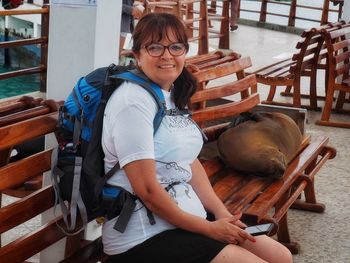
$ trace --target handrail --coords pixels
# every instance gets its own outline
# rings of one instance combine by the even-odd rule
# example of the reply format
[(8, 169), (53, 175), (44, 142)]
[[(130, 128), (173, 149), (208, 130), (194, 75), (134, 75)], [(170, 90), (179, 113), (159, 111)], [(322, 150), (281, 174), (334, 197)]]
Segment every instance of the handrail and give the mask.
[(10, 41), (2, 42), (0, 44), (0, 48), (16, 47), (21, 46), (36, 44), (46, 44), (48, 40), (48, 39), (45, 35), (44, 37), (27, 39)]
[(33, 9), (0, 10), (0, 17), (6, 16), (17, 15), (34, 15), (41, 14), (41, 37), (25, 39), (6, 41), (0, 43), (0, 48), (4, 48), (6, 49), (16, 47), (21, 47), (36, 44), (41, 46), (40, 65), (34, 67), (17, 70), (10, 71), (0, 74), (0, 80), (12, 78), (21, 76), (25, 75), (40, 74), (40, 92), (46, 92), (47, 66), (48, 41), (49, 29), (49, 5), (45, 4), (49, 1), (44, 0), (44, 4), (41, 8)]
[(45, 8), (42, 8), (38, 9), (29, 9), (11, 10), (1, 10), (0, 12), (0, 16), (20, 15), (35, 14), (47, 14), (49, 13), (49, 9)]
[[(266, 22), (267, 15), (282, 17), (288, 17), (288, 26), (295, 27), (295, 19), (307, 21), (318, 22), (322, 25), (328, 23), (328, 16), (330, 12), (338, 13), (338, 18), (339, 20), (343, 11), (342, 9), (344, 0), (324, 0), (323, 7), (318, 7), (299, 4), (297, 0), (293, 0), (290, 2), (281, 2), (274, 0), (260, 0), (261, 4), (260, 10), (253, 10), (245, 8), (242, 8), (241, 1), (240, 0), (239, 17), (241, 12), (256, 13), (260, 14), (259, 18), (259, 22)], [(296, 16), (296, 9), (299, 8), (322, 11), (322, 14), (319, 20), (317, 19), (313, 19), (306, 17)], [(289, 14), (283, 14), (275, 13), (268, 11), (268, 4), (273, 4), (277, 5), (290, 6)], [(339, 5), (339, 9), (329, 8), (330, 2), (335, 2)]]
[(16, 70), (0, 74), (0, 80), (5, 79), (26, 75), (29, 75), (39, 73), (46, 73), (46, 68), (43, 66), (37, 66), (39, 67), (25, 68), (27, 69)]

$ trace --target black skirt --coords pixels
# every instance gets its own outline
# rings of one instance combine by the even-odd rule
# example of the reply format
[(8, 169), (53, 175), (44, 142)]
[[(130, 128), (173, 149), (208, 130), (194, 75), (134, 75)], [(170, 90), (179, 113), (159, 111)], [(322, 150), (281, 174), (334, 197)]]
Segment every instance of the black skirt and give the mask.
[(211, 261), (227, 244), (202, 235), (178, 229), (165, 231), (157, 235), (123, 253), (111, 256), (109, 256), (108, 263), (142, 263), (146, 262), (155, 263), (206, 263)]

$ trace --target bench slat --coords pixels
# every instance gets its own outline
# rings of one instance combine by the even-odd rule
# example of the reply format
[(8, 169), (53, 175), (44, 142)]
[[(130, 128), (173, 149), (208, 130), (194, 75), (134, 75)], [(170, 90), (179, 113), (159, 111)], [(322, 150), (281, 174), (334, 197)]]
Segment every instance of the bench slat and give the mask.
[(201, 123), (202, 122), (224, 118), (229, 116), (233, 116), (238, 115), (242, 112), (250, 110), (252, 108), (259, 103), (259, 96), (256, 92), (256, 94), (253, 94), (247, 98), (243, 99), (244, 103), (240, 102), (233, 102), (222, 105), (214, 106), (209, 108), (205, 108), (201, 110), (199, 110), (193, 113), (193, 117), (194, 121)]
[(0, 127), (7, 125), (27, 119), (35, 117), (42, 115), (47, 114), (50, 112), (50, 108), (46, 106), (40, 106), (36, 107), (11, 114), (6, 116), (0, 117)]
[(233, 61), (231, 62), (216, 66), (215, 71), (214, 71), (210, 69), (206, 69), (199, 72), (193, 74), (195, 78), (196, 78), (198, 82), (205, 82), (222, 77), (239, 72), (251, 66), (251, 61), (250, 57), (245, 57)]
[(51, 157), (52, 149), (46, 151), (38, 153), (15, 162), (9, 164), (0, 168), (0, 191), (1, 191), (21, 185), (23, 182), (32, 177), (47, 171), (50, 170), (51, 164)]
[[(28, 234), (20, 238), (15, 241), (8, 244), (0, 249), (0, 258), (2, 262), (21, 263), (30, 257), (38, 253), (44, 249), (65, 237), (65, 235), (59, 228), (53, 220)], [(60, 219), (59, 223), (64, 223)]]
[(268, 186), (270, 182), (264, 178), (258, 177), (253, 177), (250, 181), (241, 188), (233, 195), (227, 200), (226, 199), (225, 204), (231, 213), (235, 212), (236, 211), (245, 211), (247, 206), (249, 206), (251, 202), (255, 200), (260, 193), (261, 192)]
[[(9, 126), (1, 127), (0, 130), (0, 151), (4, 149), (10, 148), (12, 146), (17, 145), (26, 141), (30, 139), (33, 139), (49, 133), (55, 131), (57, 123), (57, 119), (58, 113), (52, 113), (42, 116), (36, 117), (32, 119), (23, 121)], [(38, 127), (34, 130), (33, 127)]]
[(55, 201), (54, 198), (54, 192), (52, 186), (48, 186), (41, 189), (36, 192), (29, 195), (7, 206), (0, 208), (0, 233), (3, 233), (16, 226), (23, 223), (41, 213), (47, 210), (53, 206)]
[(223, 85), (218, 86), (200, 91), (196, 92), (192, 97), (190, 102), (195, 103), (202, 101), (211, 100), (227, 96), (236, 94), (237, 93), (247, 89), (247, 87), (251, 87), (255, 85), (256, 81), (255, 75), (249, 75), (243, 79), (235, 81), (234, 82)]

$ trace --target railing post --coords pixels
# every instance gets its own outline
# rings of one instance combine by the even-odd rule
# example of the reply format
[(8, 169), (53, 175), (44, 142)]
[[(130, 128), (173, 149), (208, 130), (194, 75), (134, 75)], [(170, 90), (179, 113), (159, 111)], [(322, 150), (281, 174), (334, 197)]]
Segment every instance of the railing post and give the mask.
[(262, 22), (266, 22), (267, 5), (267, 0), (262, 0), (261, 4), (261, 8), (259, 21)]
[(202, 19), (199, 23), (199, 35), (200, 37), (198, 49), (198, 54), (205, 54), (209, 52), (209, 48), (208, 29), (208, 19), (207, 2), (205, 1), (200, 1), (200, 16), (202, 16), (206, 19)]
[(329, 5), (330, 1), (328, 0), (324, 0), (322, 15), (321, 19), (320, 24), (323, 25), (328, 23)]
[[(40, 57), (41, 62), (41, 66), (44, 67), (45, 71), (40, 73), (40, 92), (46, 92), (47, 90), (47, 69), (48, 49), (48, 48), (49, 28), (49, 12), (41, 14), (41, 26), (42, 24), (41, 36), (46, 36), (47, 38), (47, 43), (41, 45), (41, 59)], [(43, 8), (45, 8), (49, 9), (49, 5), (44, 5)]]
[[(230, 17), (230, 12), (229, 14), (230, 5), (233, 5), (233, 1), (223, 1), (222, 4), (222, 16), (225, 17), (221, 22), (220, 29), (220, 34), (222, 34), (224, 36), (219, 38), (219, 48), (222, 49), (229, 49), (229, 19), (233, 19), (231, 18)], [(232, 17), (232, 12), (231, 14)], [(231, 10), (232, 11), (232, 7)]]
[(297, 0), (292, 0), (290, 7), (289, 17), (288, 26), (293, 27), (295, 26), (296, 8), (297, 4)]
[[(10, 67), (11, 65), (11, 60), (10, 55), (9, 48), (5, 48), (4, 51), (4, 66), (6, 67)], [(9, 39), (9, 29), (7, 28), (5, 28), (4, 35), (4, 41), (8, 41)]]

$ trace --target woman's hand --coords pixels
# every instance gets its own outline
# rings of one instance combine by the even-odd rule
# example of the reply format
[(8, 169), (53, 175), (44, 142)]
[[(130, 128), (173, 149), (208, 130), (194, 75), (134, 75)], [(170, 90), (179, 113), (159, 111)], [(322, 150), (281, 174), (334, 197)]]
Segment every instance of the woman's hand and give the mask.
[(209, 235), (212, 238), (220, 241), (229, 243), (234, 244), (239, 244), (244, 242), (247, 240), (252, 241), (250, 242), (255, 242), (255, 238), (241, 228), (240, 225), (244, 225), (245, 226), (241, 221), (234, 216), (230, 217), (228, 217), (219, 219), (215, 221), (211, 222), (211, 227)]

